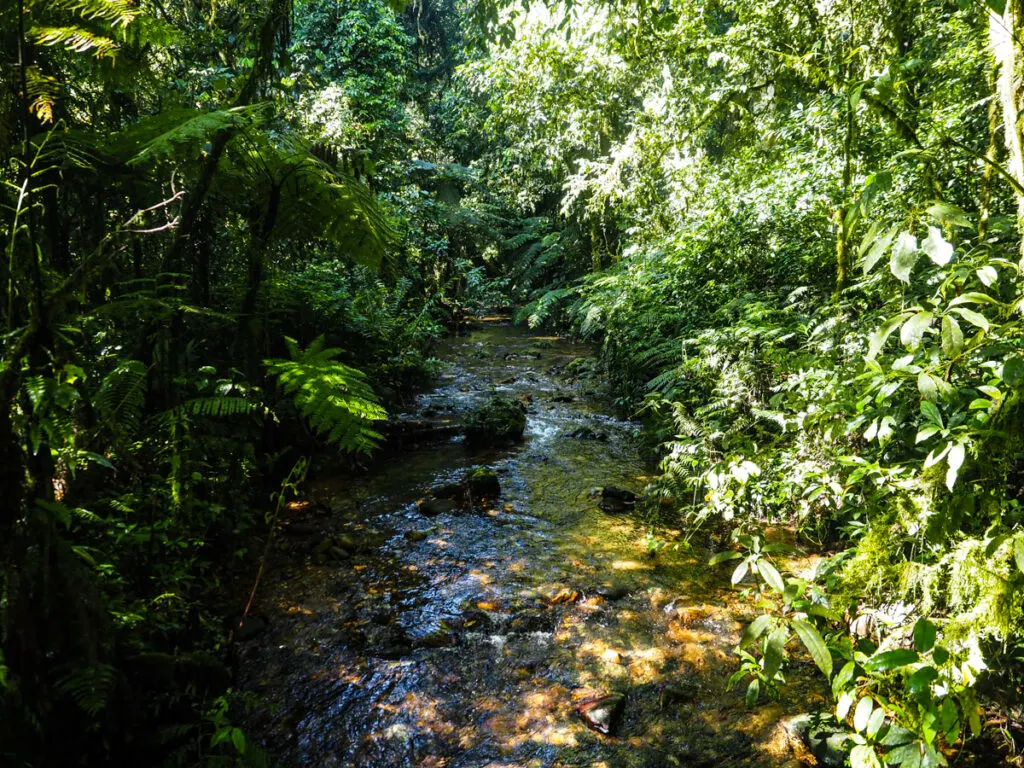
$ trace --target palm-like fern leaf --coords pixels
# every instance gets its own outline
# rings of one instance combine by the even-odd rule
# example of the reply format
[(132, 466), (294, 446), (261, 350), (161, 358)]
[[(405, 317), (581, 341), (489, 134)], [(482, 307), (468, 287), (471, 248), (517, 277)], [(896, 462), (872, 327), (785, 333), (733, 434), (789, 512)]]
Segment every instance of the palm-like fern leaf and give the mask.
[(306, 351), (301, 351), (293, 340), (288, 341), (294, 360), (272, 359), (263, 361), (269, 372), (276, 377), (283, 391), (291, 397), (296, 407), (307, 420), (313, 431), (330, 443), (346, 451), (368, 453), (378, 445), (381, 435), (372, 428), (373, 424), (386, 418), (386, 412), (379, 404), (363, 373), (334, 360), (341, 350), (325, 347), (322, 337), (312, 343)]
[(251, 106), (199, 112), (191, 109), (166, 110), (156, 115), (146, 118), (121, 132), (110, 144), (110, 150), (116, 159), (131, 166), (148, 164), (176, 158), (186, 158), (190, 161), (198, 157), (203, 146), (222, 130), (255, 127), (265, 120), (269, 113), (266, 105)]
[(129, 360), (121, 363), (104, 378), (96, 394), (95, 405), (106, 424), (116, 431), (133, 435), (139, 428), (143, 412), (147, 378), (147, 368), (141, 361)]

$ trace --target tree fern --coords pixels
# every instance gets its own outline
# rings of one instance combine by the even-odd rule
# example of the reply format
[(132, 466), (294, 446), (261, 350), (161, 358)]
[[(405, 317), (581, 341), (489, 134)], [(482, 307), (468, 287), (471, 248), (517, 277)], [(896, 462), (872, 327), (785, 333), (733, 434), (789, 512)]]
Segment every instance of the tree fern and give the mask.
[(368, 453), (376, 447), (382, 436), (372, 428), (373, 424), (386, 418), (386, 411), (378, 404), (376, 396), (361, 372), (334, 360), (341, 350), (334, 348), (325, 348), (322, 335), (305, 350), (301, 350), (293, 339), (287, 339), (292, 360), (268, 359), (263, 362), (271, 375), (276, 376), (281, 389), (291, 397), (297, 409), (305, 417), (313, 431), (331, 444), (345, 451)]
[(201, 154), (202, 147), (221, 131), (227, 129), (238, 129), (256, 126), (265, 120), (271, 113), (266, 105), (251, 106), (208, 111), (186, 109), (165, 110), (156, 115), (145, 118), (116, 136), (110, 146), (112, 153), (121, 161), (130, 166), (147, 164), (179, 158), (193, 159)]

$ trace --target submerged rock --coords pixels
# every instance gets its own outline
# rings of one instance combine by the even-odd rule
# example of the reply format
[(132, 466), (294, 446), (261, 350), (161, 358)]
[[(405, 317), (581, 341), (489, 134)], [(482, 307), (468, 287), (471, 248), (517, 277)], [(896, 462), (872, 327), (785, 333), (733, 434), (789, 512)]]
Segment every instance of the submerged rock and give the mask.
[(607, 736), (617, 730), (625, 703), (625, 695), (613, 692), (585, 700), (579, 703), (576, 708), (581, 718), (588, 727)]
[(553, 631), (555, 622), (553, 614), (541, 609), (533, 609), (524, 611), (512, 617), (507, 628), (510, 633), (548, 632)]
[(526, 414), (524, 405), (517, 400), (498, 396), (470, 415), (466, 425), (466, 441), (471, 445), (480, 446), (503, 445), (521, 440), (526, 427)]
[(570, 438), (583, 441), (593, 441), (606, 442), (610, 439), (607, 433), (594, 430), (588, 427), (581, 427), (568, 434)]
[(385, 626), (370, 626), (365, 631), (365, 649), (368, 654), (375, 657), (390, 660), (399, 659), (409, 654), (412, 649), (408, 636), (399, 626), (393, 624)]
[(630, 594), (632, 590), (628, 585), (618, 582), (608, 582), (598, 586), (595, 591), (600, 596), (611, 601), (616, 601), (624, 598)]
[(580, 593), (567, 585), (560, 583), (551, 583), (540, 586), (536, 590), (537, 595), (549, 605), (556, 605), (576, 602), (580, 597)]
[(598, 507), (603, 511), (610, 514), (620, 514), (632, 509), (635, 505), (637, 498), (635, 494), (631, 491), (614, 486), (606, 486), (602, 489)]

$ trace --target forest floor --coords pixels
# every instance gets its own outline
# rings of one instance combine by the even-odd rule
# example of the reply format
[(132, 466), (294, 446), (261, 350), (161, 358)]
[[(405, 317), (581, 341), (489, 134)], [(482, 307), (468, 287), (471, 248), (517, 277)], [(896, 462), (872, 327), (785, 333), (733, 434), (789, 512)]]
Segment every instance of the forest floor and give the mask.
[[(312, 484), (307, 500), (292, 504), (281, 527), (256, 612), (261, 631), (241, 646), (242, 686), (258, 704), (247, 728), (287, 766), (609, 766), (796, 766), (813, 763), (785, 728), (786, 718), (824, 703), (811, 662), (794, 661), (780, 701), (745, 709), (742, 684), (727, 692), (727, 680), (738, 665), (732, 651), (752, 608), (729, 581), (730, 567), (708, 568), (709, 551), (666, 548), (650, 558), (644, 540), (648, 527), (639, 516), (600, 502), (604, 486), (641, 493), (651, 471), (639, 454), (638, 425), (618, 418), (599, 382), (579, 374), (589, 367), (590, 348), (553, 337), (539, 337), (497, 316), (476, 323), (470, 334), (450, 339), (440, 356), (448, 365), (437, 388), (420, 396), (409, 413), (399, 416), (407, 441), (364, 478), (331, 477)], [(505, 448), (470, 448), (459, 434), (460, 423), (495, 394), (518, 398), (528, 409), (524, 441)], [(456, 492), (469, 470), (493, 468), (501, 487), (467, 499)], [(802, 555), (788, 565), (798, 571), (810, 562)]]

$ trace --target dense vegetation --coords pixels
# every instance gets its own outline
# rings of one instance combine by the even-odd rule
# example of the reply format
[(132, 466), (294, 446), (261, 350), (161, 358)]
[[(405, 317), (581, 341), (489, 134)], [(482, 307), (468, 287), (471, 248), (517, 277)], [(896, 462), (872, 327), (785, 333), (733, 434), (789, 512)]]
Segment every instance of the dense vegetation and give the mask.
[[(1009, 760), (1020, 752), (1024, 674), (1024, 401), (1024, 156), (1021, 4), (1013, 0), (810, 3), (755, 0), (585, 2), (517, 7), (421, 0), (405, 8), (380, 1), (22, 0), (2, 4), (0, 135), (4, 253), (0, 265), (0, 552), (0, 755), (5, 765), (260, 763), (266, 759), (233, 724), (245, 701), (231, 694), (231, 640), (276, 513), (314, 455), (351, 466), (381, 445), (381, 420), (431, 377), (430, 345), (471, 305), (518, 304), (523, 323), (558, 323), (595, 342), (622, 405), (644, 417), (664, 474), (650, 491), (685, 522), (682, 541), (651, 538), (651, 546), (687, 546), (703, 525), (729, 523), (733, 544), (713, 561), (731, 561), (763, 614), (743, 633), (737, 677), (751, 706), (778, 691), (789, 654), (808, 653), (829, 681), (853, 766), (938, 765), (988, 727)], [(784, 522), (828, 555), (812, 573), (781, 574), (765, 529)]]

